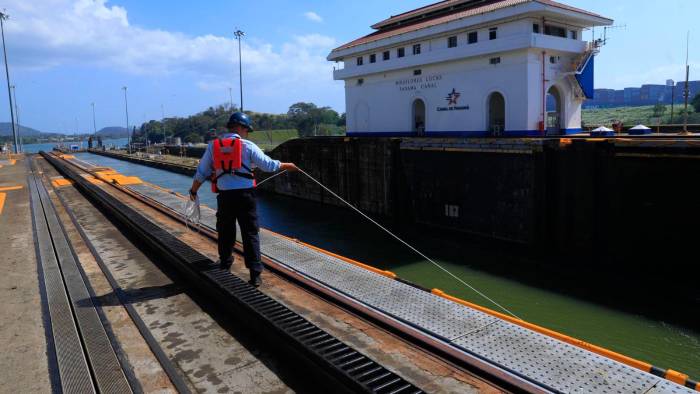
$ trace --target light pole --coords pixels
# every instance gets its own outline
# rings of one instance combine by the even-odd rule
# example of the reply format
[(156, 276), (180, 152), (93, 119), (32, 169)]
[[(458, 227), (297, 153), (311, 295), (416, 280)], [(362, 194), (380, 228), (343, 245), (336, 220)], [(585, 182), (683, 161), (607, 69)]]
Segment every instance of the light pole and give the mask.
[(15, 154), (19, 153), (19, 142), (17, 132), (15, 125), (15, 121), (12, 96), (10, 89), (10, 82), (9, 69), (8, 65), (4, 34), (4, 21), (10, 17), (5, 13), (0, 11), (0, 30), (2, 37), (4, 59), (6, 74), (7, 81), (9, 102), (10, 108), (12, 127), (15, 149), (14, 147)]
[(95, 108), (95, 104), (93, 101), (91, 104), (92, 109), (93, 121), (93, 132), (96, 138), (96, 123)]
[[(142, 130), (144, 132), (145, 146), (146, 154), (150, 153), (149, 152), (149, 144), (148, 133), (148, 129), (147, 127)], [(143, 120), (142, 125), (145, 124), (147, 118), (147, 114), (145, 112), (142, 119)]]
[(19, 150), (22, 151), (22, 146), (21, 127), (20, 118), (17, 99), (16, 98), (16, 85), (13, 84), (11, 87), (12, 89), (13, 98), (17, 124), (17, 136), (19, 144)]
[(671, 80), (669, 82), (671, 89), (671, 115), (670, 124), (673, 125), (674, 123), (674, 115), (675, 95), (675, 81)]
[(683, 134), (688, 134), (688, 102), (690, 93), (689, 90), (689, 74), (690, 70), (689, 59), (689, 41), (690, 31), (687, 34), (687, 41), (686, 64), (686, 76), (683, 94), (684, 94), (684, 121)]
[(230, 110), (232, 110), (233, 106), (232, 97), (232, 88), (230, 87), (228, 88), (229, 92), (230, 99), (229, 106), (230, 104), (229, 109)]
[(131, 134), (129, 128), (128, 108), (127, 91), (127, 87), (123, 85), (122, 89), (124, 92), (125, 107), (126, 121), (126, 125), (128, 140), (128, 154), (131, 154)]
[(166, 138), (165, 125), (165, 121), (164, 106), (165, 105), (161, 104), (161, 113), (162, 111), (161, 125), (163, 136), (163, 144), (165, 147), (166, 143)]
[(243, 100), (243, 94), (242, 71), (242, 66), (241, 43), (241, 39), (246, 34), (242, 31), (237, 29), (234, 33), (235, 38), (238, 40), (239, 58), (239, 72), (240, 94), (240, 110), (242, 113), (244, 109)]

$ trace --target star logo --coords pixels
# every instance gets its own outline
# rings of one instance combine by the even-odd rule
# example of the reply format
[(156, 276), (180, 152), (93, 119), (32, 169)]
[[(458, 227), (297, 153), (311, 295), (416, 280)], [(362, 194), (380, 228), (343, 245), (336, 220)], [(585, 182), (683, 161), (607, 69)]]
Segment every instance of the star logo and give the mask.
[(457, 102), (461, 94), (456, 91), (457, 90), (453, 88), (452, 92), (447, 95), (446, 100), (448, 101), (448, 105), (457, 105)]

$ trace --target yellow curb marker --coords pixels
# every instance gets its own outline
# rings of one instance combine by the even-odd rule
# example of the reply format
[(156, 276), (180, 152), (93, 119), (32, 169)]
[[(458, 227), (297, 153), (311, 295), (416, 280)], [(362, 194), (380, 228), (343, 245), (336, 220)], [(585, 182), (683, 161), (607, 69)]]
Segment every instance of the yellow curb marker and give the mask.
[(5, 193), (4, 192), (8, 191), (12, 191), (21, 189), (24, 187), (21, 185), (16, 185), (18, 186), (0, 187), (0, 192), (3, 192), (3, 193), (0, 193), (0, 214), (2, 214), (3, 209), (7, 194)]
[(60, 178), (58, 179), (54, 179), (51, 183), (55, 186), (53, 187), (58, 187), (72, 185), (73, 183), (72, 181), (64, 178)]

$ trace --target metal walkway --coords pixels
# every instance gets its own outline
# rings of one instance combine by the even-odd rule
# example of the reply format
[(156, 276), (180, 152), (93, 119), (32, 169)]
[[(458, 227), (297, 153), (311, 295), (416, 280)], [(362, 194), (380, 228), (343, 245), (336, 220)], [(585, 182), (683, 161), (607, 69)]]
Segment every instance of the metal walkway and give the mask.
[(99, 316), (70, 244), (56, 214), (54, 207), (40, 178), (32, 174), (28, 180), (31, 193), (31, 203), (37, 252), (37, 256), (40, 262), (46, 300), (48, 307), (53, 344), (62, 392), (70, 393), (131, 393), (132, 389), (119, 362), (106, 331)]
[[(261, 251), (267, 257), (323, 285), (377, 310), (398, 321), (438, 338), (461, 352), (481, 359), (549, 391), (564, 393), (695, 393), (695, 391), (654, 375), (500, 319), (384, 276), (372, 272), (265, 230), (261, 230)], [(147, 184), (123, 186), (176, 212), (182, 212), (183, 197)], [(215, 231), (215, 211), (202, 207), (201, 225)]]
[(229, 272), (220, 268), (212, 261), (135, 210), (83, 177), (73, 168), (51, 155), (43, 155), (47, 160), (122, 225), (138, 237), (164, 261), (173, 265), (197, 288), (222, 304), (259, 334), (265, 334), (266, 340), (275, 344), (280, 352), (298, 355), (297, 361), (304, 362), (303, 358), (312, 360), (314, 373), (310, 378), (323, 379), (323, 374), (332, 374), (336, 383), (335, 387), (340, 391), (361, 392), (384, 394), (419, 394), (424, 392), (403, 378), (317, 326), (279, 302), (273, 299)]

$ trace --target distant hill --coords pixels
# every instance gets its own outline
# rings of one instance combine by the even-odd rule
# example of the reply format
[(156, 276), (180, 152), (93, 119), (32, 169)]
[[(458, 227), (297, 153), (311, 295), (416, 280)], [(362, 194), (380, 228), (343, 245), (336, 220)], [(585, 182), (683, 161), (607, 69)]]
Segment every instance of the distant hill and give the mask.
[(127, 137), (128, 135), (127, 129), (123, 127), (111, 126), (113, 127), (105, 127), (101, 129), (96, 134), (104, 138), (106, 137), (119, 138)]
[[(39, 131), (31, 128), (20, 125), (19, 131), (22, 136), (38, 136), (45, 133)], [(10, 122), (0, 122), (0, 136), (12, 136), (12, 127)]]

